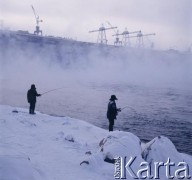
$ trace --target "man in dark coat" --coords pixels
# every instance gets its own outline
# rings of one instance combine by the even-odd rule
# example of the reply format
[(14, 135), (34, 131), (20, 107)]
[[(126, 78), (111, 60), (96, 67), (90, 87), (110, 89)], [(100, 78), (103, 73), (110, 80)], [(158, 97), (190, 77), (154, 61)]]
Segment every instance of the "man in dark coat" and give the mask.
[(113, 131), (114, 121), (115, 120), (118, 113), (119, 111), (120, 113), (121, 109), (116, 107), (116, 103), (115, 100), (118, 100), (115, 95), (111, 95), (111, 98), (108, 100), (110, 100), (108, 104), (107, 117), (109, 121), (109, 131)]
[(41, 94), (38, 94), (36, 90), (36, 88), (34, 84), (32, 84), (31, 87), (32, 88), (28, 90), (27, 96), (28, 102), (30, 105), (29, 110), (29, 114), (35, 114), (35, 113), (34, 110), (35, 112), (36, 98), (37, 96), (41, 96)]

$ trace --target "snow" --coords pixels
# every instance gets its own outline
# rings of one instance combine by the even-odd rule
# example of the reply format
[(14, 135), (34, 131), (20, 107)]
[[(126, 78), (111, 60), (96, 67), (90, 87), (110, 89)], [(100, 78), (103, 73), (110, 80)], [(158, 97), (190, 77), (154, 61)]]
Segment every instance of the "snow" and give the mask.
[(0, 172), (0, 178), (4, 180), (10, 180), (27, 179), (33, 180), (38, 179), (42, 179), (40, 175), (41, 175), (41, 171), (37, 169), (31, 165), (30, 160), (31, 159), (17, 156), (7, 156), (4, 155), (0, 156), (0, 163), (1, 161), (0, 167), (1, 171)]
[[(190, 175), (192, 172), (192, 157), (186, 154), (179, 153), (172, 142), (167, 137), (160, 136), (145, 144), (141, 143), (139, 138), (132, 133), (119, 131), (110, 132), (92, 125), (86, 122), (68, 117), (56, 117), (40, 113), (33, 115), (28, 114), (28, 109), (16, 108), (9, 106), (0, 105), (0, 179), (5, 180), (61, 180), (65, 179), (69, 180), (73, 180), (77, 179), (82, 180), (110, 180), (114, 179), (114, 170), (115, 168), (113, 163), (106, 162), (107, 160), (112, 160), (118, 156), (137, 157), (132, 167), (135, 171), (142, 161), (151, 163), (155, 161), (163, 162), (167, 162), (168, 157), (177, 164), (179, 162), (185, 161), (189, 166)], [(165, 179), (165, 173), (162, 171), (160, 175), (161, 179)], [(17, 109), (18, 113), (12, 111)], [(127, 177), (127, 179), (131, 179), (131, 177)]]

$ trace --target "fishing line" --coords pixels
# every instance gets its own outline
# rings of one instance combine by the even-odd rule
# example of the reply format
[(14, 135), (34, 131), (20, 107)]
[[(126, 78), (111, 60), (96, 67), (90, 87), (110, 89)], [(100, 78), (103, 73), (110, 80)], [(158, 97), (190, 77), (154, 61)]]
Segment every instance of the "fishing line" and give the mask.
[(126, 106), (120, 109), (122, 110), (128, 108), (134, 111), (135, 111), (132, 107)]
[(131, 109), (137, 117), (139, 117), (135, 109), (131, 107), (127, 106), (126, 106), (122, 108), (121, 107), (121, 111), (127, 108)]

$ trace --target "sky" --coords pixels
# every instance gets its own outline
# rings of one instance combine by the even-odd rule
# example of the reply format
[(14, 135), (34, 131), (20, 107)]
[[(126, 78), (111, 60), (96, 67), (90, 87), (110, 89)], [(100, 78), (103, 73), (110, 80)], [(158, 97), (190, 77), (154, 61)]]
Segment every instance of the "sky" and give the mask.
[[(152, 43), (154, 43), (155, 48), (160, 49), (168, 49), (187, 50), (192, 44), (192, 0), (69, 0), (27, 0), (23, 1), (17, 0), (0, 0), (0, 15), (1, 27), (13, 30), (27, 30), (32, 33), (34, 32), (36, 24), (31, 5), (35, 7), (36, 12), (43, 21), (40, 25), (44, 35), (51, 35), (71, 38), (82, 41), (91, 42), (96, 42), (98, 34), (96, 33), (88, 33), (89, 31), (98, 29), (103, 24), (106, 28), (111, 26), (117, 26), (120, 34), (127, 28), (129, 32), (141, 30), (143, 34), (154, 33), (157, 35), (153, 36), (144, 37), (144, 43), (146, 46)], [(107, 30), (107, 37), (109, 44), (113, 44), (115, 38), (111, 35), (116, 34), (116, 30)], [(136, 46), (136, 38), (131, 39), (132, 46)]]

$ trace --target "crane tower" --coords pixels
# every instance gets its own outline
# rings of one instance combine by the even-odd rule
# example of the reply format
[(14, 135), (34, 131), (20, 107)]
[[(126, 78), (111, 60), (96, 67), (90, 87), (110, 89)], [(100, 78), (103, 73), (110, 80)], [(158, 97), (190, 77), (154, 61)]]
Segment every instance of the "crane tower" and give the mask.
[(148, 36), (157, 35), (154, 33), (146, 34), (142, 34), (141, 30), (136, 36), (135, 36), (128, 37), (131, 38), (135, 38), (136, 37), (137, 39), (137, 45), (139, 48), (144, 47), (144, 43), (143, 38), (144, 36)]
[(98, 43), (103, 44), (107, 44), (107, 40), (108, 42), (106, 34), (106, 30), (116, 29), (118, 27), (113, 27), (105, 28), (103, 24), (102, 24), (100, 28), (97, 30), (88, 31), (90, 32), (88, 33), (98, 32), (97, 44)]
[(40, 33), (42, 37), (42, 30), (40, 30), (40, 28), (39, 23), (44, 21), (42, 20), (40, 20), (39, 17), (36, 12), (33, 6), (31, 5), (35, 18), (36, 22), (36, 31), (35, 29), (34, 34), (39, 35)]
[(130, 34), (139, 33), (140, 31), (129, 32), (126, 27), (125, 30), (123, 33), (118, 33), (111, 36), (116, 36), (116, 40), (114, 44), (116, 45), (116, 43), (118, 36), (122, 36), (122, 41), (119, 41), (121, 45), (123, 44), (125, 46), (130, 46), (129, 35)]
[(122, 41), (120, 41), (119, 34), (120, 36), (118, 29), (116, 33), (117, 34), (115, 34), (111, 36), (116, 36), (115, 43), (114, 41), (114, 46), (122, 46)]

